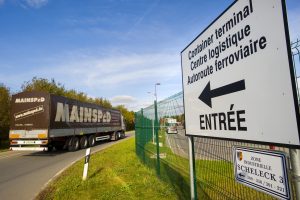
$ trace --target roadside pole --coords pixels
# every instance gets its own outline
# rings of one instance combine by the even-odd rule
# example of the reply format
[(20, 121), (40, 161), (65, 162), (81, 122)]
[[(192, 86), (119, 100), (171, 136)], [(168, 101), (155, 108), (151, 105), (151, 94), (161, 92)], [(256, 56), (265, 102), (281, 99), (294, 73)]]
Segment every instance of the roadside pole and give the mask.
[(88, 169), (89, 162), (90, 158), (90, 149), (89, 147), (86, 151), (85, 161), (83, 173), (83, 180), (86, 180), (87, 179)]
[(154, 134), (155, 136), (154, 131), (154, 120), (150, 120), (152, 121), (152, 142), (154, 145)]
[(159, 178), (160, 176), (160, 161), (159, 146), (159, 141), (158, 128), (159, 124), (158, 121), (157, 106), (157, 102), (155, 99), (154, 103), (155, 109), (155, 120), (154, 125), (155, 123), (155, 129), (156, 143), (157, 163), (157, 174)]
[[(145, 144), (145, 132), (144, 131), (145, 129), (144, 120), (145, 122), (144, 118), (143, 109), (141, 109), (141, 117), (142, 115), (141, 120), (141, 128), (142, 126), (141, 130), (143, 131), (142, 136), (142, 144)], [(144, 145), (142, 150), (143, 154), (143, 163), (145, 163), (145, 152)]]
[(189, 148), (189, 157), (190, 175), (190, 182), (191, 196), (191, 200), (196, 200), (198, 199), (197, 194), (196, 180), (195, 163), (194, 145), (194, 140), (193, 136), (189, 136), (188, 138)]
[(294, 186), (295, 189), (296, 199), (300, 199), (300, 150), (298, 149), (289, 149), (291, 159), (292, 171), (292, 182)]

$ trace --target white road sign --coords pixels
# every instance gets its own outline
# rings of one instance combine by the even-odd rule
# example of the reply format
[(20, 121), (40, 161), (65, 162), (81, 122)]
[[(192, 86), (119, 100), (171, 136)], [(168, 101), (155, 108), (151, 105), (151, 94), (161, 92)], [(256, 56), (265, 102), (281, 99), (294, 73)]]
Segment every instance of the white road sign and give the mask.
[(265, 150), (261, 150), (249, 148), (241, 147), (234, 147), (233, 150), (234, 168), (234, 172), (236, 181), (245, 185), (264, 192), (272, 195), (278, 198), (283, 199), (291, 199), (288, 177), (285, 154), (280, 152)]
[(290, 49), (285, 4), (280, 0), (270, 0), (266, 1), (256, 0), (240, 0), (235, 2), (211, 24), (193, 41), (181, 52), (185, 114), (186, 130), (187, 135), (232, 139), (281, 144), (287, 146), (299, 146), (299, 115)]

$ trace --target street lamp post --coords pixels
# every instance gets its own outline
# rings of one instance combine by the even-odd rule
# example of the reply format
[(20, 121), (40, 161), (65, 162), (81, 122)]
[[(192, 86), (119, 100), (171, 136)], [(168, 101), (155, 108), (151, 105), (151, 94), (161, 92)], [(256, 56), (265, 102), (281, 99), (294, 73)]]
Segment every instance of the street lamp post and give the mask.
[[(155, 129), (154, 131), (154, 121), (155, 117), (154, 116), (152, 120), (151, 118), (152, 126), (152, 142), (154, 145), (154, 140), (155, 136), (154, 138), (155, 134), (154, 136)], [(146, 92), (149, 94), (154, 94), (151, 92)], [(153, 106), (154, 106), (154, 105), (153, 104)]]
[[(155, 119), (155, 115), (154, 118), (152, 122), (152, 130), (153, 128), (152, 133), (152, 141), (154, 145), (155, 130), (154, 129), (155, 124), (154, 126), (155, 122), (154, 123)], [(157, 93), (156, 86), (161, 84), (159, 83), (155, 83), (155, 88), (154, 95), (156, 104), (157, 102)], [(153, 92), (148, 92), (148, 94), (151, 94)], [(154, 106), (155, 108), (155, 103)]]

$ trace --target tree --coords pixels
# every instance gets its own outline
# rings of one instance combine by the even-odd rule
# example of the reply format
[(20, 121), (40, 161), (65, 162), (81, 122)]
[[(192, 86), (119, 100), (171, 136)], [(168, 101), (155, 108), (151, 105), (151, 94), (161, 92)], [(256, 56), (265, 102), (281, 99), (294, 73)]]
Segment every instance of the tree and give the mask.
[(5, 85), (1, 84), (0, 85), (0, 139), (1, 141), (6, 140), (8, 140), (9, 131), (10, 123), (10, 99), (11, 101), (10, 90)]
[(95, 104), (108, 108), (112, 108), (112, 105), (109, 100), (101, 98), (95, 98), (94, 101)]
[(117, 108), (116, 109), (120, 110), (125, 120), (126, 128), (128, 130), (133, 130), (134, 128), (134, 113), (133, 111), (129, 111), (124, 105), (119, 105), (115, 107)]
[(56, 83), (54, 79), (50, 79), (52, 80), (50, 81), (47, 79), (34, 77), (31, 81), (28, 81), (24, 83), (23, 84), (21, 87), (22, 91), (40, 91), (49, 92), (49, 93), (58, 95), (62, 96), (66, 93), (66, 89), (64, 87), (61, 83)]
[(69, 90), (65, 89), (65, 88), (62, 84), (57, 82), (53, 79), (49, 80), (47, 79), (34, 77), (31, 81), (24, 82), (21, 88), (23, 92), (26, 91), (42, 91), (57, 95), (62, 96), (80, 101), (90, 103), (94, 103), (98, 105), (102, 106), (106, 108), (112, 108), (112, 106), (109, 100), (102, 98), (94, 98), (88, 97), (86, 93), (81, 92), (77, 92), (77, 91), (73, 89)]

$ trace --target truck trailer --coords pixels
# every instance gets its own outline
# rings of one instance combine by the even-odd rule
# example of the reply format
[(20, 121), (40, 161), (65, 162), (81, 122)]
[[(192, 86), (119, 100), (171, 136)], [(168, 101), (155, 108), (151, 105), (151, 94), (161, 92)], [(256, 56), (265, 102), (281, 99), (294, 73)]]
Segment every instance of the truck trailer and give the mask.
[(44, 92), (32, 91), (34, 92), (22, 92), (12, 96), (11, 109), (11, 119), (9, 137), (11, 150), (33, 150), (50, 151), (54, 148), (58, 150), (63, 149), (70, 151), (74, 151), (94, 146), (96, 141), (105, 140), (117, 140), (125, 137), (125, 126), (123, 117), (119, 110), (105, 108), (95, 104), (87, 103), (72, 99)]

